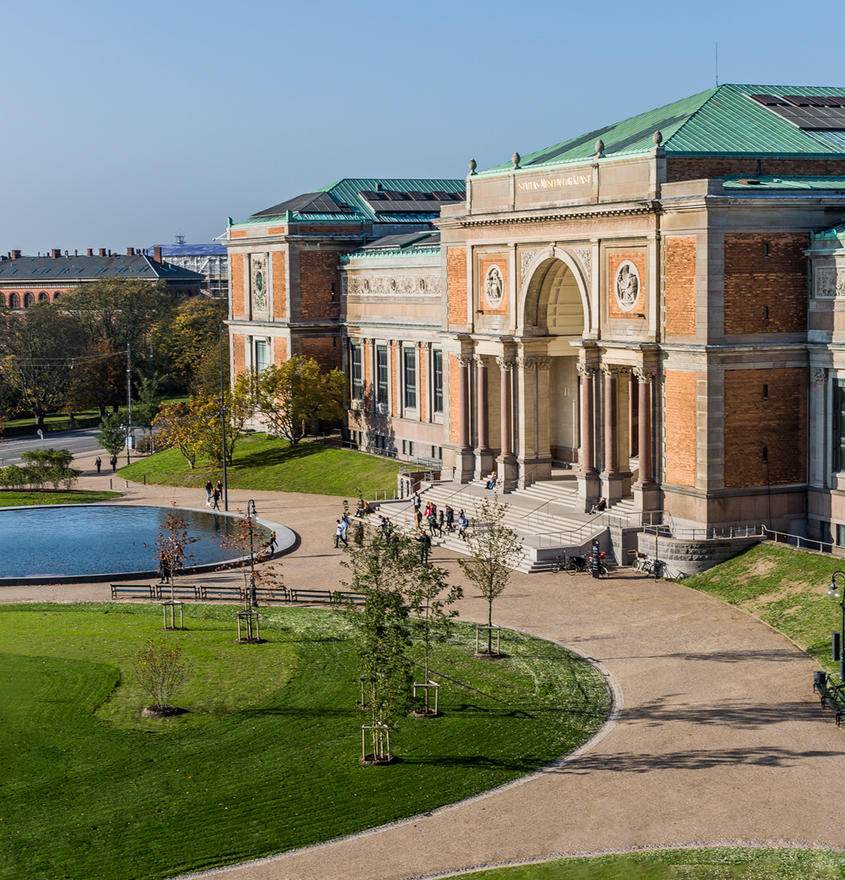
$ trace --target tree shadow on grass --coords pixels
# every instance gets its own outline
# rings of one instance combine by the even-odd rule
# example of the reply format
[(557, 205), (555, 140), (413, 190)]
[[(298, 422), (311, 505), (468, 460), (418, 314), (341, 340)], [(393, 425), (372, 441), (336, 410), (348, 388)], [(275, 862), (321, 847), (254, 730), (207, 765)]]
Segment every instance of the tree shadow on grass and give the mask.
[(234, 464), (234, 469), (266, 468), (267, 466), (278, 465), (304, 458), (317, 454), (329, 447), (316, 443), (301, 443), (295, 446), (253, 452), (239, 457)]

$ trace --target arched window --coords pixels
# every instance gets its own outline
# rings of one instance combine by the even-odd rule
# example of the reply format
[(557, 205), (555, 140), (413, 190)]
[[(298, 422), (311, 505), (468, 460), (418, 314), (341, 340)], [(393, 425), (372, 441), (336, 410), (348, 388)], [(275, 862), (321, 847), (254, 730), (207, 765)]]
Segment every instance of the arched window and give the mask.
[(9, 309), (20, 309), (20, 301), (18, 293), (11, 293), (9, 296)]
[(49, 296), (47, 292), (42, 291), (38, 295), (38, 301), (41, 302), (48, 302), (49, 300)]
[(53, 301), (54, 301), (60, 297), (61, 293), (61, 291), (56, 291), (54, 292)]
[(24, 295), (24, 308), (29, 308), (34, 302), (35, 300), (33, 292), (27, 291)]

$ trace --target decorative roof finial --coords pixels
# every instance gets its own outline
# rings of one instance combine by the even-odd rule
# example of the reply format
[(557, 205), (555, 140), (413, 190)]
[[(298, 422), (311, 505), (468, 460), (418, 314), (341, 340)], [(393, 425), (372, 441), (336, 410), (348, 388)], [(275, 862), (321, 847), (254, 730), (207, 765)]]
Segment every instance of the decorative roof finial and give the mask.
[(603, 155), (605, 147), (603, 140), (600, 138), (596, 141), (595, 148), (595, 154), (596, 158), (600, 157)]
[(662, 142), (663, 138), (661, 130), (656, 130), (653, 135), (653, 140), (656, 146), (660, 146)]
[(512, 163), (513, 169), (517, 169), (520, 167), (521, 157), (518, 152), (514, 152), (512, 159)]
[(469, 171), (469, 175), (473, 175), (476, 173), (477, 165), (475, 158), (471, 158), (468, 165)]

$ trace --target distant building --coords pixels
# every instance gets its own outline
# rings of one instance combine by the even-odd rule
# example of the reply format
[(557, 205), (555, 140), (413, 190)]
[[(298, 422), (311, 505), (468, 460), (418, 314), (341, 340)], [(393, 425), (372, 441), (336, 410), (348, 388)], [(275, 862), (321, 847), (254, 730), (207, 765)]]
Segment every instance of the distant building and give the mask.
[(158, 256), (150, 257), (135, 248), (128, 248), (125, 255), (110, 254), (102, 248), (96, 256), (90, 248), (85, 255), (63, 253), (60, 249), (53, 249), (49, 256), (22, 256), (18, 249), (0, 258), (0, 305), (13, 309), (27, 308), (37, 302), (53, 302), (61, 295), (79, 286), (106, 278), (156, 281), (163, 280), (174, 296), (192, 296), (200, 293), (204, 278), (198, 273), (161, 260)]
[(153, 253), (156, 259), (196, 272), (204, 276), (205, 280), (201, 290), (211, 296), (224, 298), (228, 296), (228, 254), (225, 246), (217, 242), (194, 244), (179, 242), (169, 245), (158, 245), (146, 251), (147, 254)]

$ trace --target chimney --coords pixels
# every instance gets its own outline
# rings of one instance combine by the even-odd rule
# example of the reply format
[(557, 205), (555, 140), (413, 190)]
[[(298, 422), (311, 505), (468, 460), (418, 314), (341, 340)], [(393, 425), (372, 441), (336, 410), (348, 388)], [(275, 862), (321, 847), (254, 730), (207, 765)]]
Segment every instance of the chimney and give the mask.
[(104, 257), (106, 256), (106, 249), (104, 248), (100, 248), (99, 251), (99, 256)]
[(162, 262), (162, 250), (161, 246), (157, 246), (153, 248), (154, 254), (154, 260), (160, 263)]
[(126, 251), (126, 255), (129, 256), (134, 256), (134, 248), (128, 247), (127, 247)]
[(92, 255), (93, 257), (93, 250), (92, 248), (88, 248), (87, 251), (87, 256), (91, 257)]
[(13, 259), (19, 259), (21, 256), (21, 251), (19, 250), (12, 250), (10, 255), (12, 260)]
[(51, 258), (54, 259), (60, 258), (62, 254), (61, 249), (57, 249), (55, 248), (51, 250)]

